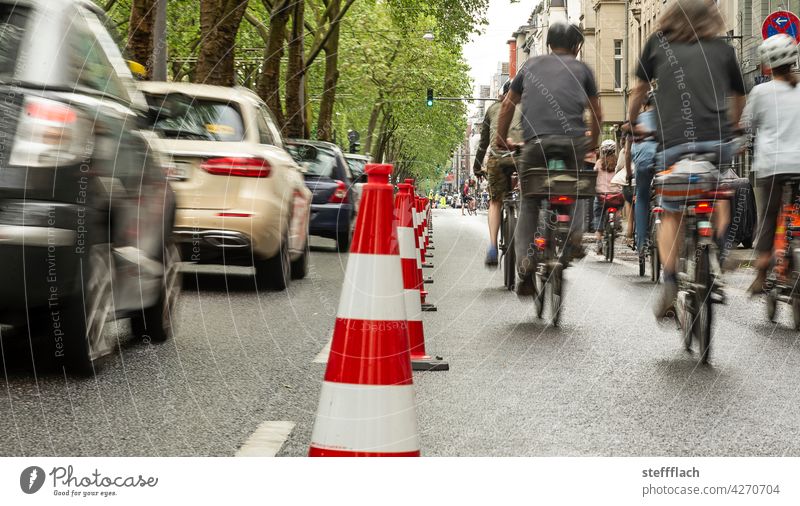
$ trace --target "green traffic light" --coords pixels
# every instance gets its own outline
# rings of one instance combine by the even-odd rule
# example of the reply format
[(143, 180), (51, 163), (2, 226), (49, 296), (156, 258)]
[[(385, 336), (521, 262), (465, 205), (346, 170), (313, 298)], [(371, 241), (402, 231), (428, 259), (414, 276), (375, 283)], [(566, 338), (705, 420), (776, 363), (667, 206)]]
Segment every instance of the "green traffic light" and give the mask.
[(427, 105), (428, 107), (432, 107), (433, 105), (433, 100), (427, 100)]

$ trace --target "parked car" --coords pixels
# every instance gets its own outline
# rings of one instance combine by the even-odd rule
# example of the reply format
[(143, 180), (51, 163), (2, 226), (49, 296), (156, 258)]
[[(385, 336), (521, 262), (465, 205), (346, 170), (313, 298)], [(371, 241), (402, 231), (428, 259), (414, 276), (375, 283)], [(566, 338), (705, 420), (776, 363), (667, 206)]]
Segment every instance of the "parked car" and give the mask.
[(306, 185), (313, 193), (309, 234), (336, 240), (337, 251), (348, 251), (351, 239), (355, 213), (353, 179), (344, 156), (337, 145), (325, 142), (302, 140), (288, 140), (288, 149), (297, 162), (303, 167)]
[(257, 284), (273, 290), (284, 290), (292, 279), (306, 276), (309, 255), (308, 232), (311, 192), (306, 188), (301, 169), (287, 152), (280, 132), (269, 109), (255, 93), (247, 89), (184, 83), (142, 82), (140, 86), (151, 105), (157, 106), (165, 99), (176, 94), (190, 97), (190, 102), (180, 114), (158, 121), (154, 128), (166, 138), (163, 142), (169, 162), (169, 176), (177, 196), (175, 234), (183, 249), (184, 260), (201, 263), (219, 263), (255, 266)]
[(104, 330), (109, 319), (131, 317), (133, 334), (148, 341), (165, 341), (173, 332), (173, 314), (181, 286), (178, 248), (170, 238), (176, 201), (165, 176), (163, 160), (155, 149), (159, 139), (148, 131), (148, 108), (106, 26), (103, 11), (91, 1), (0, 0), (0, 259), (0, 323), (28, 327), (38, 342), (57, 362), (81, 373), (93, 372), (98, 359), (113, 352), (118, 345), (114, 336)]
[(357, 212), (359, 207), (364, 184), (367, 182), (367, 177), (365, 172), (366, 166), (370, 161), (369, 157), (364, 155), (348, 153), (344, 155), (350, 171), (353, 181), (353, 189), (356, 211)]

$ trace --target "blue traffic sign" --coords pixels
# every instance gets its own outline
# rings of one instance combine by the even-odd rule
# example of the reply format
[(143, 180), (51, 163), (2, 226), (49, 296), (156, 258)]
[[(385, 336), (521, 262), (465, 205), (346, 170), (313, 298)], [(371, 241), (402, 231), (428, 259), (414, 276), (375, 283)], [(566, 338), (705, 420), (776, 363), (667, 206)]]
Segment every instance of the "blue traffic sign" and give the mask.
[(766, 39), (774, 35), (782, 33), (792, 36), (796, 41), (800, 42), (800, 19), (794, 13), (787, 11), (776, 11), (767, 16), (762, 26), (762, 38)]

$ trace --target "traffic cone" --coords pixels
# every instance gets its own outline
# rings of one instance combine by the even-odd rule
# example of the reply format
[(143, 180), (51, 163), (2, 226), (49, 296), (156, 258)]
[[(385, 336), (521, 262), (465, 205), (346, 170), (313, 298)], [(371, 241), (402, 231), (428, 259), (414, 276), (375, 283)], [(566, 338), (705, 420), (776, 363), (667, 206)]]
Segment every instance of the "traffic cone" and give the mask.
[(369, 179), (363, 190), (361, 204), (353, 237), (326, 370), (309, 452), (309, 456), (420, 456), (419, 448), (401, 263), (394, 215), (393, 190), (389, 182), (392, 166), (371, 164), (365, 169)]
[(419, 261), (416, 251), (416, 245), (412, 211), (414, 197), (411, 192), (411, 185), (403, 183), (398, 185), (399, 191), (395, 199), (395, 209), (398, 222), (398, 236), (403, 273), (404, 286), (412, 369), (430, 371), (449, 370), (449, 364), (440, 357), (432, 357), (426, 354), (422, 316), (421, 293), (420, 288), (422, 284), (421, 273), (417, 266)]
[(430, 258), (434, 255), (427, 253), (427, 232), (425, 222), (424, 203), (423, 198), (417, 198), (416, 205), (417, 203), (417, 214), (419, 218), (419, 226), (420, 242), (420, 246), (422, 250), (422, 257), (424, 263), (426, 258)]

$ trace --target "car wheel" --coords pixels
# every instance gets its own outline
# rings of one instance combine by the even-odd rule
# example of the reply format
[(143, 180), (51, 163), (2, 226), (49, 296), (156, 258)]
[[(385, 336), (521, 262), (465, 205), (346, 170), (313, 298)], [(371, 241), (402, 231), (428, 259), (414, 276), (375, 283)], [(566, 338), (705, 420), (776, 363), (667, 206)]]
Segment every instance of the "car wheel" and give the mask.
[(350, 246), (352, 235), (351, 228), (348, 226), (347, 230), (343, 231), (337, 231), (336, 240), (336, 247), (338, 252), (348, 252)]
[[(110, 243), (102, 243), (90, 247), (88, 256), (80, 258), (78, 285), (78, 291), (62, 313), (64, 333), (64, 353), (65, 365), (75, 372), (88, 375), (95, 371), (98, 359), (114, 351), (114, 339), (105, 332), (106, 323), (114, 315), (112, 275), (113, 271), (113, 253)], [(58, 334), (56, 327), (53, 334)]]
[(175, 311), (182, 287), (182, 274), (180, 270), (180, 252), (178, 246), (171, 241), (165, 245), (162, 262), (164, 273), (162, 280), (161, 292), (157, 302), (152, 306), (136, 313), (131, 319), (132, 331), (137, 338), (147, 341), (163, 342), (174, 336), (174, 321), (176, 317)]
[(291, 266), (288, 243), (288, 238), (285, 233), (278, 252), (273, 258), (265, 259), (260, 259), (255, 261), (257, 287), (277, 291), (285, 290), (289, 285), (291, 277)]
[(300, 257), (291, 262), (291, 279), (301, 279), (305, 278), (307, 274), (310, 252), (310, 245), (307, 233), (303, 252)]

